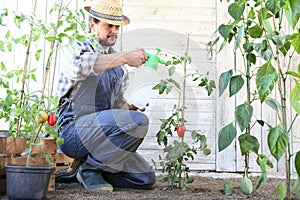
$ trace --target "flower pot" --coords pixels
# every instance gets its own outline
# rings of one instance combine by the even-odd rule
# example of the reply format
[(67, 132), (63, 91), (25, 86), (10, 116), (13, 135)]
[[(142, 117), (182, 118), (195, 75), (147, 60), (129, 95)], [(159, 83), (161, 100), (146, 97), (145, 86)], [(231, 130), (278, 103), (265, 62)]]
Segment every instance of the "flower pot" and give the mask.
[(33, 166), (11, 165), (5, 165), (6, 176), (7, 196), (10, 199), (45, 199), (46, 197), (48, 187), (51, 173), (55, 168), (51, 166)]

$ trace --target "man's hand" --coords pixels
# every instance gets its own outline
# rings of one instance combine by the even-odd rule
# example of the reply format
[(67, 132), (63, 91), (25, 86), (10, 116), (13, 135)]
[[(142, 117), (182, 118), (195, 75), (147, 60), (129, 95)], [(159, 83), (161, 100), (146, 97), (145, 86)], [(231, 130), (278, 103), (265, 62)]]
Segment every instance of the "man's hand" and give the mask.
[(141, 108), (138, 107), (133, 104), (129, 104), (127, 103), (121, 108), (124, 109), (133, 110), (137, 111), (138, 110), (142, 112), (143, 112), (147, 109), (146, 108), (149, 104), (148, 102), (145, 107)]
[(124, 56), (126, 61), (125, 60), (126, 64), (127, 64), (133, 67), (137, 67), (143, 65), (148, 59), (148, 58), (145, 53), (143, 49), (135, 49), (137, 50), (127, 51), (129, 52), (124, 52)]
[(144, 64), (148, 59), (147, 55), (145, 54), (144, 49), (136, 49), (130, 51), (118, 53), (108, 54), (100, 54), (97, 56), (95, 64), (93, 69), (95, 73), (99, 73), (112, 68), (120, 66), (126, 64), (133, 67), (138, 67)]

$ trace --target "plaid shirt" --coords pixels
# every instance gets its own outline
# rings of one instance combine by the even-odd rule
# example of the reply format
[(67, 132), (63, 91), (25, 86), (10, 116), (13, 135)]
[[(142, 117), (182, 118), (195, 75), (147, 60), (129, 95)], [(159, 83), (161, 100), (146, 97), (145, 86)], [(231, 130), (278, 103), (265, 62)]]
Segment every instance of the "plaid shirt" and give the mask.
[[(89, 76), (97, 76), (98, 74), (94, 72), (93, 68), (96, 61), (97, 56), (105, 52), (104, 48), (92, 37), (84, 42), (77, 42), (73, 43), (65, 48), (63, 54), (64, 59), (65, 63), (62, 65), (60, 75), (57, 86), (56, 96), (60, 98), (64, 97), (72, 88), (72, 92), (70, 93), (68, 98), (72, 98), (81, 84), (81, 81), (85, 80)], [(120, 101), (119, 108), (126, 102), (124, 98), (124, 92), (128, 85), (128, 73), (126, 67), (122, 66), (124, 73), (122, 83), (122, 91), (118, 100), (119, 103)], [(109, 49), (113, 52), (115, 51), (112, 48)]]

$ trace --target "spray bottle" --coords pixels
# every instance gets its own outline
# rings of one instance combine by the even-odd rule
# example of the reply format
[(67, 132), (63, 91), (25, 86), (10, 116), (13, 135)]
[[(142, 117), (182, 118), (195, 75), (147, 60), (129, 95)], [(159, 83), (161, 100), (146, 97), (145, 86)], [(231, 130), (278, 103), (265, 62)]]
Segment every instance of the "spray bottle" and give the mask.
[(150, 67), (154, 69), (155, 70), (159, 69), (158, 68), (158, 63), (164, 64), (167, 63), (163, 60), (162, 60), (158, 57), (158, 53), (162, 51), (160, 50), (162, 49), (156, 48), (156, 53), (154, 54), (153, 55), (146, 52), (144, 53), (147, 55), (148, 59), (145, 64), (145, 65)]

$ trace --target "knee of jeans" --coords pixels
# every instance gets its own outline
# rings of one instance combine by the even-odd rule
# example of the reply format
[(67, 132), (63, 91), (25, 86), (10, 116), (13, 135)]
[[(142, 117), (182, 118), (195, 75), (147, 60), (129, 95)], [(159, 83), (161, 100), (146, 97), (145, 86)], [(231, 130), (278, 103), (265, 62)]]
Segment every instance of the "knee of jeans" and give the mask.
[(149, 120), (147, 116), (143, 113), (138, 112), (137, 116), (138, 115), (136, 118), (136, 121), (137, 125), (142, 126), (148, 126), (149, 124)]

